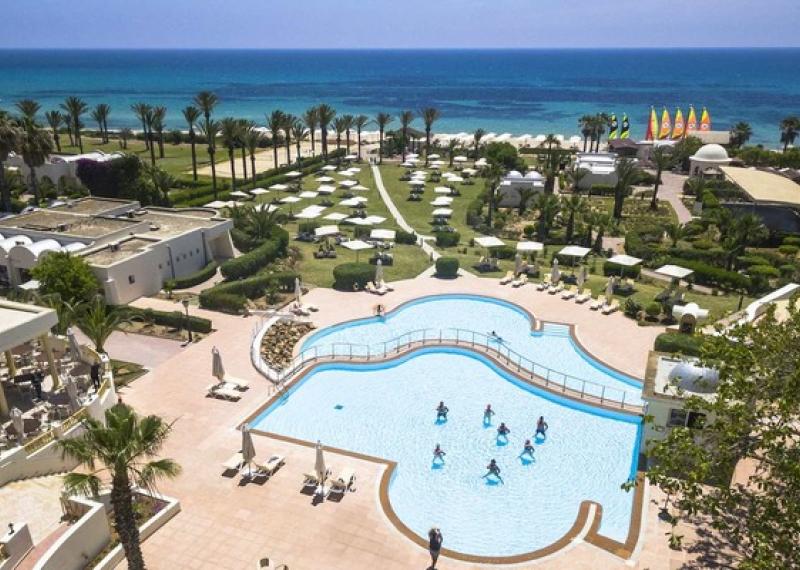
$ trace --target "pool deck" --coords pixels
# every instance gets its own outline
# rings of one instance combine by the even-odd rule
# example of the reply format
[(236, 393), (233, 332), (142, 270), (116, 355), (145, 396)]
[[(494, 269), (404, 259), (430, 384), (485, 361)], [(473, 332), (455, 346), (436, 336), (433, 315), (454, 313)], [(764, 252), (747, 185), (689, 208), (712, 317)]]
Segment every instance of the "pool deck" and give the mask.
[[(251, 569), (262, 556), (287, 565), (293, 570), (350, 569), (396, 570), (429, 567), (428, 552), (401, 534), (386, 517), (379, 501), (383, 464), (329, 452), (325, 460), (334, 470), (351, 465), (358, 475), (357, 491), (336, 502), (313, 503), (312, 497), (301, 492), (303, 473), (313, 470), (314, 452), (311, 448), (263, 436), (255, 436), (255, 447), (259, 458), (275, 452), (286, 456), (286, 464), (269, 481), (243, 484), (239, 477), (223, 477), (221, 464), (240, 448), (241, 434), (234, 428), (267, 400), (273, 387), (252, 368), (249, 359), (249, 342), (256, 320), (195, 309), (191, 313), (212, 318), (216, 332), (157, 365), (155, 369), (121, 391), (123, 400), (141, 412), (157, 414), (176, 422), (163, 454), (176, 459), (184, 471), (177, 479), (160, 484), (161, 492), (180, 499), (182, 511), (142, 545), (149, 569)], [(305, 299), (321, 308), (312, 318), (319, 327), (370, 315), (378, 302), (390, 308), (420, 296), (441, 293), (463, 293), (491, 295), (517, 303), (544, 320), (575, 323), (579, 340), (598, 359), (637, 377), (644, 375), (646, 355), (660, 327), (641, 327), (619, 314), (604, 316), (577, 304), (533, 290), (531, 286), (515, 289), (498, 285), (496, 280), (467, 277), (447, 282), (424, 276), (393, 284), (397, 290), (381, 298), (367, 293), (341, 293), (324, 289), (312, 290)], [(658, 520), (657, 510), (647, 499), (662, 498), (657, 489), (647, 487), (643, 517), (643, 538), (629, 563), (581, 540), (545, 559), (512, 567), (572, 570), (646, 568), (653, 570), (678, 568), (689, 556), (669, 549), (665, 537), (670, 525)], [(228, 375), (250, 381), (250, 388), (237, 403), (205, 398), (205, 387), (211, 383), (211, 347), (219, 347)], [(441, 557), (437, 569), (475, 569), (491, 567)], [(176, 304), (159, 299), (140, 299), (134, 305), (173, 310)]]

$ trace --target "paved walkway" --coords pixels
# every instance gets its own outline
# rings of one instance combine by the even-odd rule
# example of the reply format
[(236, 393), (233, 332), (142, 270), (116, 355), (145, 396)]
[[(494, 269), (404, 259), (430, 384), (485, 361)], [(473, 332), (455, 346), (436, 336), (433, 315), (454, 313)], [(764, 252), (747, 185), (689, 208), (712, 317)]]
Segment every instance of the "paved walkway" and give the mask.
[(59, 527), (62, 514), (60, 503), (60, 498), (63, 487), (63, 475), (57, 474), (32, 478), (8, 483), (0, 488), (0, 526), (4, 534), (9, 522), (28, 524), (34, 544), (44, 539)]
[(669, 202), (673, 208), (677, 215), (679, 223), (683, 225), (692, 220), (693, 216), (691, 212), (685, 205), (681, 199), (683, 192), (683, 185), (688, 176), (676, 174), (671, 172), (662, 172), (662, 183), (659, 188), (658, 198)]
[[(111, 358), (139, 364), (149, 369), (153, 369), (180, 352), (182, 343), (176, 340), (166, 339), (140, 334), (127, 333), (119, 331), (114, 331), (104, 345)], [(93, 346), (86, 336), (76, 327), (76, 336), (81, 343)]]

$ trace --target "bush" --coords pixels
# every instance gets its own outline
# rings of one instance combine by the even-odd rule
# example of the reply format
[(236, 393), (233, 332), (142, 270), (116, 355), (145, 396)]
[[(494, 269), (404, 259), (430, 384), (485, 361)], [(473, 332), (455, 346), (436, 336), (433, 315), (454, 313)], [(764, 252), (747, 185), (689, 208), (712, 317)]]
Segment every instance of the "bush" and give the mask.
[(185, 277), (173, 279), (172, 281), (173, 289), (184, 289), (192, 287), (208, 280), (215, 275), (219, 263), (212, 261), (202, 269)]
[(436, 276), (442, 278), (454, 278), (457, 276), (459, 268), (459, 260), (454, 257), (441, 257), (436, 260), (435, 268), (436, 266)]
[(747, 270), (751, 276), (762, 276), (768, 278), (776, 278), (780, 276), (780, 270), (770, 265), (753, 265)]
[(627, 298), (624, 304), (623, 310), (625, 315), (631, 318), (636, 318), (642, 309), (642, 305), (632, 298)]
[(593, 184), (590, 189), (590, 195), (606, 196), (613, 195), (615, 191), (615, 187), (611, 185), (605, 184)]
[(778, 247), (779, 253), (789, 256), (796, 256), (800, 250), (800, 246), (791, 244), (785, 244)]
[(309, 233), (313, 234), (316, 228), (320, 227), (320, 223), (314, 220), (305, 220), (298, 223), (298, 233)]
[(789, 277), (793, 275), (798, 269), (795, 265), (789, 264), (784, 264), (779, 267), (779, 272), (780, 270), (781, 275)]
[(535, 226), (530, 224), (524, 226), (523, 231), (524, 236), (529, 239), (535, 234), (536, 230)]
[(656, 351), (671, 353), (679, 353), (690, 356), (699, 356), (704, 340), (703, 335), (690, 335), (682, 333), (662, 333), (655, 339), (654, 347)]
[(297, 274), (293, 272), (277, 272), (275, 273), (266, 273), (240, 280), (222, 283), (201, 292), (200, 297), (200, 305), (205, 308), (230, 312), (238, 312), (245, 306), (247, 299), (252, 299), (262, 296), (269, 287), (275, 287), (279, 290), (285, 292), (293, 291)]
[(705, 285), (731, 289), (746, 289), (750, 290), (752, 286), (751, 280), (747, 277), (739, 273), (727, 270), (698, 261), (693, 261), (682, 258), (670, 257), (664, 263), (679, 265), (694, 271), (693, 280), (697, 283)]
[(248, 277), (256, 273), (277, 259), (285, 255), (288, 242), (288, 232), (276, 226), (273, 230), (273, 239), (268, 240), (249, 252), (236, 258), (228, 260), (221, 265), (220, 270), (223, 276), (228, 280)]
[(785, 245), (791, 245), (800, 246), (800, 236), (787, 236), (781, 241)]
[(334, 281), (334, 288), (339, 290), (350, 291), (357, 289), (363, 289), (367, 283), (373, 280), (375, 275), (375, 268), (367, 263), (346, 263), (335, 266), (333, 271)]
[[(140, 319), (164, 326), (172, 327), (178, 329), (185, 329), (187, 324), (186, 315), (179, 311), (168, 312), (151, 309), (141, 309), (128, 306), (120, 306), (113, 309), (126, 319)], [(189, 316), (189, 326), (193, 332), (206, 333), (210, 333), (212, 329), (212, 321), (203, 317)]]
[(446, 232), (440, 231), (435, 233), (436, 241), (436, 245), (439, 247), (448, 247), (457, 246), (460, 241), (460, 232)]
[(396, 235), (396, 243), (401, 244), (415, 245), (417, 241), (417, 237), (416, 233), (412, 232), (407, 232), (403, 230), (397, 230)]
[(661, 314), (662, 308), (661, 304), (655, 301), (652, 301), (646, 305), (645, 310), (646, 314), (650, 317), (653, 318), (657, 317)]
[(737, 256), (737, 266), (745, 268), (755, 265), (770, 265), (770, 261), (762, 256), (755, 255)]
[(247, 302), (247, 298), (242, 295), (216, 291), (212, 288), (201, 293), (200, 298), (200, 306), (206, 309), (232, 313), (238, 313), (244, 308)]
[(702, 199), (703, 209), (709, 208), (708, 209), (718, 208), (720, 205), (719, 201), (713, 192), (707, 190), (703, 194)]
[(623, 266), (605, 261), (603, 264), (603, 274), (606, 276), (619, 276), (622, 270), (622, 276), (626, 278), (639, 278), (641, 271), (641, 265), (631, 266)]
[(499, 259), (514, 259), (516, 255), (516, 248), (512, 246), (508, 245), (504, 245), (493, 249), (492, 252), (495, 257)]

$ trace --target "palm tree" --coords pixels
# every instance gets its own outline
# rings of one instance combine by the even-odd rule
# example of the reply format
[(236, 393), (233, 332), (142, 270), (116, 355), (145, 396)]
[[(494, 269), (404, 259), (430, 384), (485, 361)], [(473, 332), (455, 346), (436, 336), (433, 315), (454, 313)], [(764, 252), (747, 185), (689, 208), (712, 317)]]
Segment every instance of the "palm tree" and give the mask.
[(425, 165), (428, 166), (428, 155), (430, 154), (431, 144), (431, 133), (433, 124), (440, 118), (440, 113), (438, 109), (431, 107), (423, 108), (420, 113), (423, 120), (426, 137), (426, 150)]
[(562, 198), (561, 205), (561, 210), (567, 213), (567, 220), (565, 232), (565, 239), (568, 244), (572, 242), (574, 236), (575, 220), (576, 216), (584, 214), (588, 209), (588, 201), (578, 194), (573, 194), (568, 197)]
[(738, 122), (730, 130), (730, 144), (738, 148), (739, 148), (748, 142), (752, 135), (752, 129), (748, 122)]
[(684, 235), (684, 229), (682, 225), (678, 222), (674, 222), (669, 224), (665, 228), (665, 232), (671, 241), (671, 247), (675, 248), (678, 242)]
[(382, 164), (383, 156), (383, 147), (385, 130), (388, 125), (393, 121), (393, 117), (387, 113), (377, 113), (375, 120), (379, 130), (379, 163)]
[(156, 165), (154, 166), (145, 166), (145, 172), (150, 179), (153, 187), (156, 190), (161, 194), (164, 205), (169, 205), (169, 193), (172, 187), (175, 186), (176, 182), (175, 178), (163, 169)]
[(130, 128), (125, 127), (119, 130), (118, 134), (120, 147), (123, 149), (127, 149), (128, 141), (129, 139), (133, 138), (134, 134)]
[(12, 208), (11, 199), (11, 191), (5, 179), (5, 168), (4, 164), (11, 152), (17, 150), (21, 141), (22, 133), (20, 129), (10, 120), (5, 116), (0, 113), (0, 196), (2, 196), (2, 202), (3, 210), (10, 213)]
[(217, 183), (215, 163), (216, 143), (216, 138), (219, 134), (219, 124), (215, 121), (212, 120), (207, 123), (201, 124), (200, 129), (201, 133), (207, 141), (207, 150), (210, 160), (212, 175), (212, 187), (215, 201), (217, 198)]
[(81, 116), (88, 111), (88, 106), (80, 97), (70, 96), (65, 99), (64, 103), (61, 104), (61, 109), (65, 111), (70, 119), (70, 122), (72, 126), (72, 131), (81, 154), (83, 154), (84, 149), (83, 149), (81, 133)]
[(235, 155), (235, 151), (238, 140), (240, 128), (239, 123), (235, 118), (227, 117), (220, 120), (220, 134), (222, 145), (227, 149), (230, 163), (232, 180), (232, 190), (236, 190)]
[(602, 136), (605, 132), (610, 120), (609, 116), (605, 113), (600, 113), (595, 116), (593, 122), (593, 140), (596, 140), (596, 145), (595, 152), (599, 152), (600, 143), (602, 139)]
[(618, 161), (616, 165), (616, 172), (618, 179), (617, 183), (615, 187), (614, 198), (613, 217), (617, 220), (621, 220), (624, 201), (629, 192), (631, 187), (639, 175), (639, 169), (636, 163), (632, 159), (623, 158)]
[(36, 125), (36, 116), (40, 109), (40, 104), (34, 100), (30, 99), (24, 99), (19, 101), (15, 104), (23, 119), (23, 124), (29, 124)]
[(180, 472), (180, 466), (170, 458), (152, 459), (159, 453), (171, 430), (171, 426), (155, 415), (140, 417), (127, 405), (119, 403), (106, 411), (104, 422), (87, 415), (82, 421), (83, 431), (79, 437), (58, 439), (58, 444), (64, 455), (73, 459), (85, 466), (86, 470), (67, 474), (64, 479), (65, 489), (68, 494), (80, 493), (86, 496), (98, 496), (102, 482), (101, 473), (107, 471), (111, 484), (111, 502), (116, 531), (123, 546), (128, 567), (132, 570), (145, 570), (145, 564), (141, 550), (139, 532), (134, 509), (132, 485), (154, 492), (158, 480), (176, 477)]
[(781, 134), (781, 141), (783, 144), (783, 153), (787, 151), (789, 144), (793, 145), (800, 131), (800, 117), (795, 116), (791, 116), (783, 119), (780, 124)]
[(343, 116), (334, 118), (332, 126), (336, 134), (336, 143), (337, 151), (341, 150), (341, 143), (342, 135), (345, 130), (345, 121)]
[(219, 101), (218, 97), (213, 92), (207, 91), (201, 91), (193, 99), (194, 106), (198, 108), (203, 114), (206, 126), (210, 123), (212, 114)]
[(293, 114), (285, 114), (283, 120), (282, 129), (284, 136), (284, 141), (286, 153), (286, 160), (287, 164), (292, 164), (290, 152), (292, 139), (292, 129), (294, 124), (297, 119)]
[(151, 161), (151, 165), (155, 165), (156, 161), (155, 150), (155, 142), (152, 136), (153, 132), (154, 112), (153, 108), (148, 106), (145, 111), (145, 137), (149, 142), (148, 149), (149, 147)]
[(580, 184), (583, 179), (589, 174), (589, 170), (584, 168), (572, 168), (566, 172), (567, 179), (570, 183), (571, 189), (573, 193), (578, 193), (580, 190)]
[(200, 116), (200, 112), (198, 108), (191, 105), (184, 108), (182, 111), (183, 116), (188, 126), (188, 134), (191, 148), (193, 180), (196, 183), (198, 179), (197, 170), (196, 147), (196, 138), (195, 127)]
[(167, 108), (161, 106), (155, 106), (152, 111), (152, 130), (157, 134), (159, 150), (159, 158), (162, 159), (165, 157), (164, 150), (164, 140), (165, 120)]
[(561, 154), (559, 149), (560, 145), (560, 141), (556, 138), (554, 134), (548, 134), (543, 144), (547, 145), (548, 149), (547, 158), (542, 170), (545, 177), (544, 193), (553, 194), (555, 190), (555, 184), (560, 168), (560, 160)]
[(312, 107), (304, 112), (302, 119), (310, 134), (312, 156), (316, 154), (315, 147), (316, 140), (315, 139), (315, 132), (319, 124), (319, 115), (317, 107)]
[(139, 102), (131, 105), (131, 109), (140, 121), (142, 126), (143, 138), (144, 136), (146, 150), (149, 149), (150, 143), (148, 131), (148, 117), (151, 111), (150, 105)]
[(106, 305), (105, 301), (101, 295), (96, 295), (94, 299), (90, 302), (78, 316), (76, 320), (78, 328), (92, 341), (98, 353), (104, 353), (104, 345), (109, 337), (125, 320), (121, 317), (119, 312), (114, 310)]
[(266, 118), (266, 125), (272, 139), (273, 159), (273, 167), (278, 168), (278, 146), (280, 142), (280, 135), (284, 125), (284, 113), (279, 110), (273, 110)]
[(583, 152), (587, 152), (587, 143), (593, 131), (593, 117), (590, 115), (583, 115), (578, 121), (580, 129), (581, 134), (583, 139)]
[(406, 158), (408, 135), (408, 129), (411, 123), (414, 119), (414, 113), (409, 110), (400, 112), (399, 118), (401, 125), (401, 133), (402, 155), (402, 162), (405, 162)]
[(56, 146), (57, 152), (61, 152), (59, 130), (64, 120), (63, 115), (57, 110), (53, 110), (45, 113), (46, 120), (52, 132), (53, 139)]
[(485, 190), (488, 198), (487, 220), (487, 224), (491, 229), (493, 216), (495, 206), (495, 200), (496, 194), (499, 184), (504, 172), (501, 166), (492, 162), (486, 172)]
[(247, 228), (247, 233), (255, 240), (260, 240), (271, 236), (275, 226), (278, 222), (278, 214), (277, 210), (270, 211), (266, 208), (255, 208), (251, 207), (246, 210), (244, 215)]
[(346, 114), (341, 117), (342, 119), (342, 124), (346, 137), (346, 154), (350, 154), (351, 139), (350, 135), (351, 131), (354, 127), (354, 119), (353, 115)]
[(309, 131), (306, 127), (304, 122), (298, 119), (296, 119), (293, 124), (291, 130), (291, 135), (294, 140), (296, 147), (296, 159), (298, 163), (301, 159), (301, 143), (308, 138)]
[(705, 192), (705, 188), (706, 184), (704, 179), (699, 176), (694, 176), (689, 178), (686, 182), (686, 188), (690, 194), (694, 195), (698, 200), (702, 198), (703, 193)]
[(558, 198), (552, 194), (539, 193), (534, 203), (534, 207), (539, 213), (537, 233), (539, 240), (543, 242), (547, 239), (552, 228), (556, 216), (559, 210), (559, 203)]
[(24, 162), (30, 171), (30, 178), (31, 190), (38, 205), (41, 198), (38, 191), (38, 184), (36, 168), (44, 164), (48, 156), (53, 151), (53, 143), (51, 135), (48, 133), (31, 125), (21, 132), (21, 136), (19, 149)]
[(447, 148), (448, 152), (449, 161), (449, 165), (452, 169), (454, 162), (454, 157), (456, 152), (460, 147), (460, 143), (458, 139), (453, 138), (449, 139)]
[(651, 200), (650, 207), (653, 211), (657, 209), (657, 197), (659, 188), (662, 182), (661, 179), (662, 173), (666, 170), (670, 168), (673, 163), (673, 158), (668, 146), (659, 146), (654, 148), (651, 157), (651, 161), (655, 167), (656, 171), (656, 177), (654, 185), (653, 194)]
[(357, 138), (357, 156), (360, 161), (362, 157), (361, 153), (362, 141), (361, 137), (362, 135), (362, 130), (368, 125), (370, 121), (367, 116), (362, 114), (355, 117), (353, 123), (356, 130)]
[(517, 207), (519, 216), (522, 216), (525, 212), (529, 204), (531, 198), (532, 198), (536, 195), (538, 191), (531, 186), (527, 186), (519, 190), (519, 202)]
[(248, 147), (245, 142), (245, 139), (248, 133), (255, 127), (255, 123), (252, 121), (244, 119), (238, 120), (239, 130), (237, 140), (237, 144), (241, 151), (242, 169), (243, 173), (242, 180), (246, 183), (248, 177), (247, 168), (247, 157)]
[(108, 117), (110, 113), (110, 106), (107, 104), (98, 104), (91, 113), (92, 118), (98, 125), (98, 129), (100, 133), (102, 142), (107, 143), (109, 142), (108, 138), (107, 123)]
[(252, 180), (254, 188), (257, 182), (256, 177), (257, 176), (256, 169), (256, 159), (255, 155), (258, 150), (261, 136), (258, 130), (256, 130), (255, 125), (251, 124), (249, 128), (244, 133), (242, 139), (243, 144), (247, 149), (250, 155)]
[(475, 153), (476, 160), (479, 156), (479, 152), (480, 142), (483, 137), (484, 137), (485, 133), (484, 129), (479, 128), (474, 132), (473, 137)]
[(328, 127), (335, 117), (337, 112), (329, 105), (322, 103), (317, 108), (318, 119), (321, 132), (322, 153), (325, 160), (327, 160), (328, 154), (327, 139)]
[(597, 232), (593, 246), (593, 250), (598, 254), (602, 252), (602, 245), (605, 231), (612, 226), (612, 220), (608, 213), (604, 212), (599, 212), (594, 217), (594, 224), (597, 228)]

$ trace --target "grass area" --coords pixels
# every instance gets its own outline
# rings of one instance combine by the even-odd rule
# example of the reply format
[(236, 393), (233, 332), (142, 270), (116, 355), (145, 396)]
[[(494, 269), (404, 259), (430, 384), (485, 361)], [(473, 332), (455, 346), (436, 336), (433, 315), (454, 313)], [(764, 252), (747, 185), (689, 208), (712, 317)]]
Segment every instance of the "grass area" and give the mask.
[(149, 371), (139, 364), (113, 359), (112, 358), (111, 363), (115, 384), (118, 388), (124, 386), (144, 375)]

